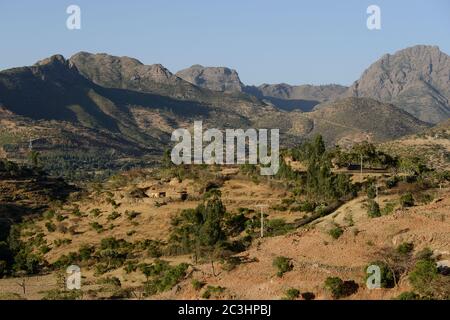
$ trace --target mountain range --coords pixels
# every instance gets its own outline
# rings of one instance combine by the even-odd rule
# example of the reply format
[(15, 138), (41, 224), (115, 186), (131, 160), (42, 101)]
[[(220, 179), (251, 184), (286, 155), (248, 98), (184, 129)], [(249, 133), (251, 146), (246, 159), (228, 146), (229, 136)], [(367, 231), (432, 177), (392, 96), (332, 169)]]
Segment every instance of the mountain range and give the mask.
[(418, 45), (398, 51), (394, 54), (387, 54), (370, 66), (350, 88), (336, 84), (315, 86), (311, 85), (301, 85), (295, 86), (283, 83), (279, 84), (265, 84), (258, 86), (246, 86), (242, 84), (236, 71), (226, 68), (206, 68), (197, 65), (179, 72), (178, 76), (197, 86), (222, 91), (236, 91), (245, 92), (272, 103), (279, 108), (287, 110), (299, 109), (305, 111), (309, 111), (317, 104), (348, 96), (372, 98), (381, 102), (391, 103), (404, 110), (421, 120), (434, 124), (445, 120), (450, 117), (450, 57), (435, 46)]
[(118, 158), (160, 153), (169, 146), (171, 133), (175, 128), (190, 128), (195, 120), (203, 120), (205, 127), (226, 128), (280, 128), (282, 144), (291, 145), (320, 132), (328, 144), (350, 144), (359, 140), (384, 141), (419, 132), (435, 123), (448, 119), (450, 112), (449, 57), (436, 47), (416, 46), (382, 58), (371, 66), (350, 88), (334, 84), (318, 86), (308, 85), (293, 86), (286, 84), (248, 86), (242, 83), (237, 72), (226, 67), (206, 67), (196, 65), (174, 74), (160, 64), (146, 65), (133, 58), (80, 52), (68, 59), (56, 54), (31, 66), (0, 71), (0, 119), (8, 120), (8, 129), (0, 130), (0, 144), (5, 154), (5, 144), (9, 149), (18, 150), (12, 145), (18, 144), (22, 150), (29, 139), (38, 139), (45, 132), (46, 142), (41, 144), (43, 151), (64, 147), (68, 150), (95, 150), (102, 155), (108, 149)]

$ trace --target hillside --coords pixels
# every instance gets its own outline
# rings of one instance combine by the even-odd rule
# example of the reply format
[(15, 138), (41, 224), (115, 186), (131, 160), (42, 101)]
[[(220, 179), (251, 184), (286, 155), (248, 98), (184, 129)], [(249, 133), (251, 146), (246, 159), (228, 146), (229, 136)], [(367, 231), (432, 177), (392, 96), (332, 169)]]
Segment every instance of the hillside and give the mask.
[(319, 133), (323, 135), (326, 140), (332, 140), (341, 145), (351, 144), (356, 141), (361, 141), (365, 140), (374, 141), (384, 141), (410, 134), (418, 132), (427, 128), (427, 124), (417, 119), (400, 109), (390, 104), (384, 104), (372, 99), (364, 98), (345, 98), (334, 102), (324, 103), (316, 106), (313, 112), (303, 115), (313, 122), (313, 128), (311, 133)]
[[(414, 248), (403, 257), (411, 259), (425, 248), (430, 248), (435, 256), (442, 261), (448, 260), (450, 205), (449, 188), (422, 190), (419, 183), (401, 181), (394, 187), (385, 184), (392, 176), (379, 174), (380, 187), (378, 201), (383, 214), (373, 219), (367, 215), (367, 196), (363, 191), (333, 212), (295, 229), (293, 225), (314, 213), (296, 206), (305, 202), (304, 196), (297, 196), (283, 183), (255, 179), (243, 173), (237, 168), (211, 168), (191, 171), (185, 168), (183, 181), (172, 177), (168, 171), (136, 171), (125, 173), (67, 202), (52, 205), (42, 218), (37, 218), (22, 227), (22, 235), (33, 252), (45, 249), (43, 256), (47, 262), (58, 267), (78, 259), (83, 271), (83, 299), (282, 299), (289, 288), (298, 288), (302, 293), (309, 292), (317, 299), (329, 299), (333, 298), (324, 285), (326, 277), (337, 276), (347, 281), (354, 280), (358, 287), (345, 299), (390, 299), (413, 289), (404, 273), (396, 287), (370, 290), (365, 287), (364, 268), (374, 260), (406, 243), (412, 243)], [(209, 261), (195, 261), (192, 255), (171, 253), (169, 244), (173, 241), (171, 235), (176, 224), (174, 218), (181, 216), (183, 209), (195, 209), (205, 198), (205, 186), (210, 185), (212, 180), (220, 190), (222, 201), (228, 213), (226, 222), (238, 225), (248, 218), (244, 232), (253, 240), (247, 244), (248, 237), (239, 237), (240, 231), (232, 231), (232, 239), (240, 252), (226, 258), (216, 260), (214, 270)], [(27, 278), (27, 299), (39, 299), (59, 292), (58, 273), (54, 271), (46, 275)], [(185, 262), (188, 269), (174, 282), (167, 277), (169, 285), (155, 291), (144, 284), (158, 275), (144, 276), (145, 267), (158, 266), (172, 271), (166, 275), (176, 275), (175, 266), (184, 267)], [(2, 279), (0, 283), (0, 292), (22, 296), (21, 287), (12, 279)], [(265, 238), (259, 238), (259, 213), (256, 204), (267, 204)], [(287, 257), (293, 267), (279, 276), (273, 262), (276, 257)], [(407, 191), (413, 192), (416, 202), (413, 207), (401, 207), (399, 198)], [(343, 233), (334, 238), (331, 231), (339, 227)], [(180, 198), (180, 192), (186, 192), (187, 199)], [(166, 194), (161, 197), (152, 196), (161, 192)], [(449, 294), (450, 288), (442, 287)]]
[[(195, 66), (205, 78), (201, 88), (173, 74), (161, 65), (145, 65), (133, 58), (80, 52), (68, 60), (58, 54), (30, 66), (0, 71), (0, 116), (5, 127), (0, 130), (0, 151), (3, 155), (22, 160), (26, 157), (28, 140), (36, 140), (35, 148), (42, 153), (48, 168), (59, 175), (64, 171), (64, 161), (71, 162), (67, 168), (87, 170), (91, 173), (123, 167), (124, 159), (131, 165), (154, 164), (154, 158), (170, 146), (170, 135), (176, 128), (191, 128), (195, 120), (201, 119), (207, 128), (280, 128), (282, 146), (292, 146), (318, 133), (323, 135), (327, 144), (350, 144), (367, 139), (376, 142), (384, 141), (419, 132), (428, 126), (406, 113), (390, 105), (363, 98), (344, 99), (332, 102), (346, 88), (338, 85), (316, 86), (265, 85), (249, 94), (231, 88), (240, 83), (237, 73), (223, 69), (212, 69)], [(226, 86), (218, 91), (208, 89), (205, 84), (209, 81)], [(292, 111), (297, 103), (307, 103), (309, 112)], [(289, 104), (282, 107), (272, 99), (281, 99)]]
[(446, 120), (450, 117), (450, 57), (435, 46), (424, 46), (420, 45), (401, 50), (393, 54), (387, 54), (370, 66), (362, 75), (348, 90), (348, 95), (360, 97), (370, 97), (383, 102), (392, 103), (425, 122), (436, 123)]
[(400, 156), (411, 156), (418, 157), (424, 160), (430, 167), (450, 170), (450, 120), (448, 120), (418, 134), (403, 137), (397, 140), (387, 142), (382, 144), (382, 148), (388, 152)]

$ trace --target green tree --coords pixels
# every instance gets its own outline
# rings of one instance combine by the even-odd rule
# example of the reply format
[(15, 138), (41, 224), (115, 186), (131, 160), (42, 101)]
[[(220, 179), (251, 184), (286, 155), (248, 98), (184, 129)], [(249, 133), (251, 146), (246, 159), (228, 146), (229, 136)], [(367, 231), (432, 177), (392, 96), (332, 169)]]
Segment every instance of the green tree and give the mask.
[(381, 213), (379, 205), (376, 201), (372, 200), (369, 200), (368, 205), (368, 207), (367, 212), (369, 217), (373, 218), (380, 217), (381, 215)]
[(36, 151), (32, 150), (29, 155), (29, 158), (33, 167), (38, 167), (40, 158), (40, 153)]

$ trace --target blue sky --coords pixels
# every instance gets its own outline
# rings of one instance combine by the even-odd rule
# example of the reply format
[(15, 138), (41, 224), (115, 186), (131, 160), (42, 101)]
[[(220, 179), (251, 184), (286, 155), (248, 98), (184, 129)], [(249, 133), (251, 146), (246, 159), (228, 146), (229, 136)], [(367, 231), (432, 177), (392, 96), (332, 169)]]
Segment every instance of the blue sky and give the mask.
[[(319, 84), (336, 83), (349, 85), (360, 76), (363, 70), (385, 53), (392, 53), (400, 49), (417, 44), (438, 45), (443, 51), (450, 55), (450, 0), (369, 0), (320, 0), (310, 1), (288, 0), (229, 0), (225, 1), (207, 0), (130, 0), (126, 1), (74, 0), (7, 1), (0, 0), (0, 69), (33, 64), (37, 60), (58, 53), (68, 57), (79, 51), (100, 52), (134, 57), (147, 64), (160, 63), (174, 72), (194, 64), (210, 66), (227, 66), (237, 70), (243, 82), (247, 84), (276, 83), (284, 82), (292, 84)], [(66, 8), (73, 3), (81, 7), (82, 30), (69, 31), (66, 27)], [(367, 7), (372, 4), (380, 5), (382, 30), (369, 31), (366, 26)]]

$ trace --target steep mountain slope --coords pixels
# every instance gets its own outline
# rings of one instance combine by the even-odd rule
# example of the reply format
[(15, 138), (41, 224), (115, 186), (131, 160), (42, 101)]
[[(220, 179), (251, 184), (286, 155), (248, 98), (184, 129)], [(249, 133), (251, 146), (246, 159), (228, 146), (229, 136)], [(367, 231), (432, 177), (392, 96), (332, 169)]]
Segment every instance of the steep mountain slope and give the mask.
[(356, 82), (349, 88), (347, 95), (359, 97), (370, 97), (380, 101), (392, 103), (424, 121), (432, 123), (437, 123), (450, 117), (450, 57), (435, 46), (425, 46), (419, 45), (399, 51), (392, 55), (388, 54), (370, 66)]
[(127, 57), (118, 57), (105, 54), (93, 54), (86, 52), (80, 52), (71, 57), (69, 61), (76, 66), (80, 73), (93, 82), (104, 87), (134, 90), (180, 98), (190, 98), (200, 94), (199, 89), (187, 82), (174, 75), (168, 70), (160, 64), (146, 65), (135, 59)]
[(385, 104), (369, 98), (346, 98), (332, 102), (324, 103), (316, 106), (314, 112), (304, 114), (314, 122), (314, 127), (313, 132), (323, 134), (328, 141), (331, 140), (336, 141), (340, 144), (351, 143), (356, 140), (362, 140), (383, 141), (422, 131), (428, 127), (428, 125), (391, 104)]
[[(228, 110), (224, 110), (222, 105), (205, 104), (199, 101), (181, 100), (166, 96), (133, 90), (105, 87), (98, 85), (81, 75), (72, 60), (66, 60), (61, 56), (54, 56), (39, 62), (33, 66), (6, 70), (0, 73), (0, 103), (4, 109), (18, 115), (23, 116), (36, 120), (54, 120), (68, 122), (85, 127), (98, 130), (104, 130), (114, 134), (119, 134), (131, 141), (152, 146), (158, 140), (167, 141), (167, 133), (195, 118), (210, 119), (212, 123), (241, 125), (248, 122), (243, 115), (233, 112), (233, 107), (243, 113), (259, 106), (248, 100), (242, 100), (236, 97), (235, 103)], [(110, 79), (108, 76), (122, 78), (110, 69), (96, 70), (96, 79)], [(173, 81), (182, 83), (181, 87), (177, 85), (168, 86), (185, 93), (182, 80), (173, 76), (165, 80), (163, 75), (161, 82), (169, 83)], [(119, 82), (116, 87), (128, 86)], [(212, 100), (221, 98), (207, 96)], [(232, 96), (229, 101), (234, 101)], [(226, 97), (223, 103), (227, 103)]]
[(180, 71), (176, 73), (177, 76), (197, 86), (216, 91), (231, 92), (242, 92), (244, 87), (244, 86), (240, 80), (238, 74), (235, 70), (224, 67), (204, 67), (200, 65), (194, 65), (186, 69)]
[(70, 62), (74, 64), (86, 78), (101, 86), (106, 88), (123, 89), (159, 95), (185, 101), (208, 104), (220, 108), (234, 111), (244, 115), (249, 116), (268, 107), (256, 98), (237, 91), (232, 91), (226, 92), (210, 90), (205, 86), (197, 86), (174, 75), (161, 65), (145, 65), (135, 59), (127, 57), (118, 57), (105, 54), (93, 54), (85, 52), (81, 52), (70, 58)]

